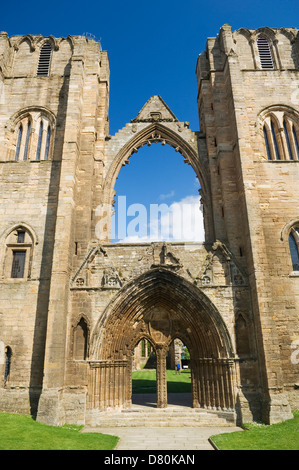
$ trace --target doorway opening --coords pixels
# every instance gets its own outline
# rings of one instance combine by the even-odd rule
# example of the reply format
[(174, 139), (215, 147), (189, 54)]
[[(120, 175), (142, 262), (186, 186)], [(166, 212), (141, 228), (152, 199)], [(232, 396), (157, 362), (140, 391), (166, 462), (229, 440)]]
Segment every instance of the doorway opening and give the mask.
[[(130, 407), (132, 400), (132, 377), (134, 350), (137, 344), (144, 338), (150, 342), (156, 357), (156, 375), (152, 379), (157, 385), (153, 400), (149, 406), (164, 408), (168, 406), (166, 366), (169, 347), (174, 339), (179, 338), (190, 351), (192, 400), (192, 408), (225, 409), (233, 409), (235, 401), (234, 369), (235, 365), (230, 335), (217, 309), (201, 291), (197, 290), (188, 282), (168, 269), (157, 266), (134, 280), (116, 296), (105, 313), (107, 319), (105, 325), (99, 325), (99, 329), (94, 332), (95, 341), (91, 350), (95, 359), (90, 362), (89, 392), (90, 400), (90, 410), (97, 407), (102, 410), (117, 407)], [(133, 393), (133, 403), (138, 394)]]
[(157, 362), (156, 353), (154, 348), (149, 340), (144, 338), (139, 341), (134, 350), (132, 373), (132, 405), (141, 405), (145, 406), (156, 407), (157, 401), (157, 373), (156, 375)]
[(192, 381), (190, 363), (190, 353), (187, 347), (179, 338), (175, 338), (170, 345), (167, 358), (167, 401), (168, 405), (172, 405), (192, 407)]
[[(187, 347), (179, 338), (175, 338), (171, 343), (166, 354), (165, 372), (167, 384), (167, 406), (179, 406), (192, 407), (192, 395), (190, 359), (190, 353)], [(139, 341), (134, 350), (132, 373), (132, 405), (140, 405), (153, 407), (157, 407), (157, 358), (155, 349), (148, 339), (144, 338)]]

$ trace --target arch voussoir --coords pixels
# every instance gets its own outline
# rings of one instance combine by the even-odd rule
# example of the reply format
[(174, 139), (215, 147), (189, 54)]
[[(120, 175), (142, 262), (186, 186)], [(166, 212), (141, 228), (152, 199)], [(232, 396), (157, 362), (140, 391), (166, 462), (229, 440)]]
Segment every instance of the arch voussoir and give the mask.
[[(121, 392), (126, 398), (126, 405), (130, 400), (130, 389), (129, 385), (133, 352), (136, 345), (142, 338), (146, 338), (151, 343), (160, 359), (157, 363), (157, 367), (163, 368), (167, 352), (172, 341), (176, 338), (181, 336), (188, 345), (192, 359), (194, 390), (198, 391), (202, 388), (207, 399), (197, 393), (193, 400), (196, 406), (220, 406), (220, 403), (232, 404), (233, 400), (230, 368), (233, 363), (233, 352), (231, 340), (224, 322), (217, 310), (200, 290), (194, 287), (181, 277), (166, 269), (157, 268), (149, 271), (125, 286), (111, 302), (104, 313), (104, 321), (99, 322), (92, 335), (91, 358), (91, 365), (98, 362), (112, 368), (121, 363), (127, 368), (126, 390)], [(161, 382), (158, 389), (162, 395), (157, 398), (158, 406), (165, 407), (166, 400), (164, 394), (165, 388)], [(157, 374), (158, 380), (165, 380), (165, 375), (161, 369)]]

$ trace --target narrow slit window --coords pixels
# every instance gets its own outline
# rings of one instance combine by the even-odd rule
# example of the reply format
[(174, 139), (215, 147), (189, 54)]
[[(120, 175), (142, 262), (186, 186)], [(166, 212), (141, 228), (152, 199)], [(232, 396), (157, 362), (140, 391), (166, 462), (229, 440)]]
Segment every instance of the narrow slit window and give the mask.
[(272, 55), (271, 47), (267, 39), (263, 36), (259, 36), (257, 43), (259, 53), (261, 68), (264, 69), (274, 69), (274, 63)]
[(51, 128), (52, 127), (48, 126), (47, 134), (46, 143), (45, 151), (44, 160), (48, 160), (49, 154), (50, 145), (51, 135)]
[(267, 156), (268, 160), (272, 160), (271, 152), (270, 147), (268, 135), (267, 130), (265, 125), (263, 128), (263, 130), (265, 143), (267, 154)]
[(28, 123), (27, 132), (25, 146), (23, 160), (26, 161), (28, 157), (28, 153), (29, 145), (31, 130), (31, 123), (29, 120)]
[(47, 43), (45, 43), (41, 49), (39, 59), (37, 73), (38, 76), (49, 76), (50, 68), (51, 57), (52, 53), (52, 49), (51, 44)]
[(6, 383), (10, 374), (11, 362), (12, 351), (10, 347), (6, 347), (5, 354), (5, 364), (4, 379), (4, 383)]
[(74, 359), (77, 360), (86, 360), (87, 356), (87, 350), (88, 332), (88, 328), (86, 322), (82, 319), (81, 319), (76, 328), (74, 334)]
[(14, 278), (24, 278), (25, 264), (26, 251), (13, 251), (13, 257), (12, 266), (11, 277)]
[(36, 156), (36, 161), (40, 161), (41, 149), (42, 140), (43, 132), (43, 122), (41, 121), (40, 125), (38, 141)]
[(17, 143), (16, 147), (15, 156), (15, 161), (18, 161), (19, 159), (20, 149), (22, 137), (23, 132), (23, 128), (22, 123), (19, 128)]
[(280, 160), (280, 154), (277, 140), (275, 127), (273, 121), (271, 121), (271, 128), (273, 141), (275, 150), (276, 158), (278, 160)]
[(288, 129), (286, 121), (284, 119), (283, 127), (284, 125), (284, 130), (287, 144), (289, 156), (290, 160), (293, 160), (293, 154), (291, 146), (290, 138)]

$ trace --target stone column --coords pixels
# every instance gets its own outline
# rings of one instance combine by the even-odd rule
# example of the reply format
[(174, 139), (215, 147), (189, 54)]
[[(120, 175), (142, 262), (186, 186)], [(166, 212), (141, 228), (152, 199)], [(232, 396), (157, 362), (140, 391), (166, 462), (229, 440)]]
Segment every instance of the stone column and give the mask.
[(191, 373), (192, 381), (191, 379), (192, 395), (192, 404), (193, 408), (199, 408), (201, 404), (201, 387), (199, 371), (199, 360), (192, 360), (191, 358), (190, 368), (191, 366)]
[(157, 347), (156, 351), (157, 361), (157, 367), (156, 371), (157, 379), (157, 408), (167, 408), (167, 388), (166, 365), (166, 350), (161, 347)]
[(89, 361), (90, 368), (89, 372), (88, 409), (93, 411), (93, 409), (102, 411), (111, 408), (120, 409), (126, 407), (128, 403), (128, 396), (130, 392), (128, 389), (128, 376), (131, 370), (131, 367), (127, 360), (105, 360), (101, 361)]

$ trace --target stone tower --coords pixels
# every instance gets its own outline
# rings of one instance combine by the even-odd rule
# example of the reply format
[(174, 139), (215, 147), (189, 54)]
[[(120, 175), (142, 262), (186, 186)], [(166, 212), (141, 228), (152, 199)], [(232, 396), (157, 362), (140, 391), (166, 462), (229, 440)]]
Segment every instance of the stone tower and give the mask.
[[(299, 47), (298, 30), (290, 28), (275, 29), (263, 28), (256, 30), (241, 29), (232, 33), (230, 26), (224, 24), (218, 37), (207, 41), (206, 51), (200, 55), (197, 63), (198, 101), (201, 130), (205, 132), (209, 161), (210, 183), (212, 194), (212, 205), (209, 209), (213, 214), (215, 237), (227, 245), (238, 260), (239, 266), (246, 270), (250, 289), (250, 304), (244, 305), (241, 298), (235, 297), (235, 315), (256, 341), (257, 355), (253, 354), (251, 364), (257, 360), (259, 364), (259, 388), (262, 394), (263, 412), (272, 416), (282, 416), (289, 400), (292, 406), (298, 406), (298, 394), (295, 390), (298, 379), (298, 361), (294, 360), (293, 349), (298, 347), (299, 276), (298, 265), (298, 255), (299, 209), (298, 204), (299, 138)], [(240, 375), (246, 377), (250, 364), (249, 360), (240, 362)], [(249, 381), (241, 387), (245, 397), (255, 389)], [(294, 240), (296, 248), (292, 246)]]
[[(200, 132), (192, 132), (187, 122), (180, 122), (160, 96), (152, 96), (137, 115), (113, 136), (109, 135), (108, 112), (109, 90), (109, 58), (96, 41), (83, 37), (53, 38), (0, 34), (0, 399), (2, 410), (37, 414), (38, 420), (52, 424), (75, 423), (97, 423), (101, 410), (130, 408), (132, 391), (131, 375), (135, 347), (143, 340), (149, 342), (157, 358), (157, 407), (167, 407), (166, 355), (174, 340), (179, 338), (190, 351), (193, 407), (218, 410), (235, 421), (258, 419), (275, 422), (291, 418), (291, 408), (298, 408), (299, 288), (299, 216), (298, 207), (299, 145), (299, 54), (298, 31), (292, 28), (231, 31), (225, 24), (216, 38), (208, 39), (206, 50), (198, 57), (197, 70)], [(169, 144), (181, 153), (200, 181), (206, 233), (206, 243), (170, 243), (110, 244), (110, 235), (115, 182), (121, 168), (142, 145)]]

